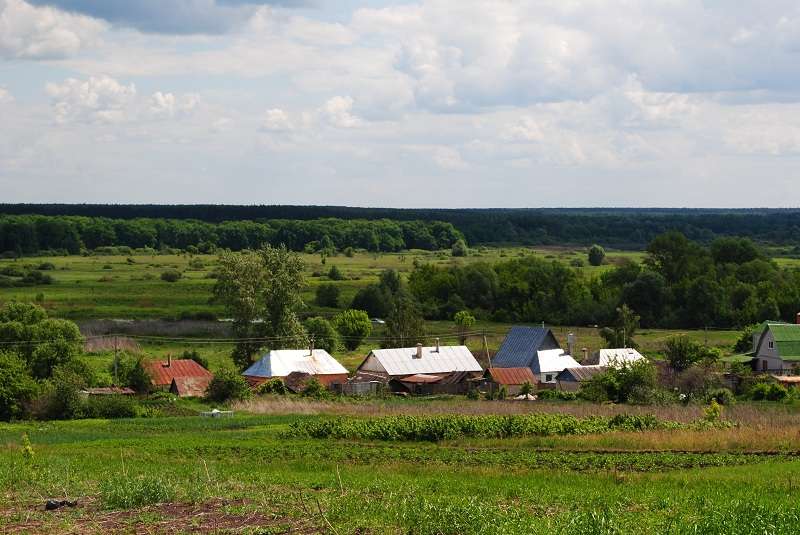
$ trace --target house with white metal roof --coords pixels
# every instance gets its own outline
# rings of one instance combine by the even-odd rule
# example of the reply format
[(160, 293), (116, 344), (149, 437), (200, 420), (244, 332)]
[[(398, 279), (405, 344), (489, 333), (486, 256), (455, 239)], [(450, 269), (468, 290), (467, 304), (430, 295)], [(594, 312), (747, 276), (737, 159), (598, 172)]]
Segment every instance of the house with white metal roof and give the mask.
[(285, 349), (283, 350), (271, 350), (247, 369), (242, 374), (251, 386), (257, 386), (271, 379), (276, 378), (284, 379), (294, 372), (303, 373), (316, 377), (323, 385), (347, 382), (348, 370), (326, 351), (322, 349)]
[(437, 375), (441, 376), (458, 372), (471, 372), (480, 373), (484, 370), (466, 346), (437, 346), (421, 346), (402, 348), (376, 349), (372, 350), (357, 369), (357, 374), (368, 373), (388, 379), (399, 378), (416, 375)]
[(607, 367), (619, 367), (639, 361), (646, 360), (644, 356), (640, 354), (637, 350), (630, 348), (617, 348), (613, 349), (601, 349), (594, 354), (585, 364), (590, 365), (595, 365)]

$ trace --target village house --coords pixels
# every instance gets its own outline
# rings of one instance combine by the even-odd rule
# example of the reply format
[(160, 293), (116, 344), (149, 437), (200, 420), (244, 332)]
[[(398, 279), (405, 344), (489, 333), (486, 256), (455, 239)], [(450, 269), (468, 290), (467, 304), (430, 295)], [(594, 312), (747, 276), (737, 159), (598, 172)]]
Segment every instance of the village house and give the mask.
[(644, 356), (636, 350), (632, 348), (613, 348), (611, 349), (601, 349), (593, 353), (583, 364), (589, 366), (594, 365), (604, 367), (620, 367), (627, 364), (631, 364), (635, 362), (646, 360)]
[(386, 382), (392, 391), (419, 394), (450, 393), (463, 393), (467, 391), (471, 380), (480, 376), (483, 369), (466, 346), (440, 346), (438, 340), (435, 346), (423, 346), (419, 343), (416, 347), (377, 349), (371, 351), (357, 369), (356, 375)]
[(563, 369), (581, 366), (572, 357), (564, 352), (550, 329), (545, 327), (513, 326), (507, 335), (491, 363), (491, 368), (515, 368), (524, 367), (529, 368), (537, 380), (538, 384), (552, 387), (556, 385), (556, 377)]
[(308, 349), (293, 349), (271, 350), (245, 370), (242, 374), (252, 388), (275, 378), (285, 381), (291, 374), (295, 377), (306, 375), (316, 377), (320, 383), (326, 386), (339, 383), (346, 383), (348, 376), (348, 371), (333, 357), (326, 350), (310, 348)]
[(197, 382), (205, 382), (206, 387), (213, 377), (213, 374), (195, 361), (190, 359), (173, 359), (169, 355), (166, 361), (149, 361), (144, 364), (144, 368), (151, 380), (153, 387), (158, 390), (169, 390), (175, 379), (184, 380), (191, 379)]
[(738, 355), (724, 359), (728, 362), (738, 362), (749, 364), (755, 372), (786, 374), (796, 374), (800, 369), (800, 314), (798, 314), (796, 324), (777, 322), (765, 322), (753, 333), (753, 343), (751, 351), (743, 355)]

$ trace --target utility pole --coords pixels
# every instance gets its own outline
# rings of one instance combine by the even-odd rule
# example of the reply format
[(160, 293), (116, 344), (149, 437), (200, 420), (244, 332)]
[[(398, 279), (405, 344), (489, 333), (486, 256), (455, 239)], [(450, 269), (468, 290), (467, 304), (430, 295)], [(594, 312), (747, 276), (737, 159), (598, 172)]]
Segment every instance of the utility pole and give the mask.
[(484, 350), (487, 362), (487, 368), (491, 368), (491, 359), (489, 353), (487, 340), (486, 335), (484, 330), (482, 334), (483, 344)]
[(118, 364), (119, 360), (118, 355), (118, 339), (117, 335), (114, 335), (114, 382), (115, 386), (119, 386), (118, 375)]

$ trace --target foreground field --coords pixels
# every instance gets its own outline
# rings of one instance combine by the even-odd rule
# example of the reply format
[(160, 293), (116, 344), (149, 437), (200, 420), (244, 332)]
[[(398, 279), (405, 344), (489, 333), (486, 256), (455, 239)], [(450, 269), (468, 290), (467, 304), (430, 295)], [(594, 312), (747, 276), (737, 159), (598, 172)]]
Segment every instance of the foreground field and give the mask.
[[(678, 432), (671, 443), (665, 431), (628, 432), (507, 439), (463, 439), (433, 443), (299, 438), (288, 432), (295, 423), (354, 413), (376, 415), (409, 410), (425, 413), (448, 410), (475, 412), (523, 411), (561, 412), (559, 405), (520, 405), (442, 401), (430, 403), (299, 404), (272, 409), (284, 412), (214, 420), (199, 418), (41, 423), (0, 425), (0, 524), (7, 533), (75, 532), (90, 533), (121, 531), (154, 533), (213, 532), (283, 533), (404, 533), (427, 534), (513, 533), (795, 533), (800, 517), (796, 497), (800, 483), (799, 417), (780, 408), (738, 407), (727, 416), (741, 424), (737, 428)], [(79, 506), (54, 512), (41, 511), (46, 498), (76, 499)], [(671, 408), (660, 416), (690, 421), (698, 416), (698, 409)], [(582, 405), (583, 414), (621, 410)], [(29, 434), (33, 452), (22, 447), (22, 433)]]

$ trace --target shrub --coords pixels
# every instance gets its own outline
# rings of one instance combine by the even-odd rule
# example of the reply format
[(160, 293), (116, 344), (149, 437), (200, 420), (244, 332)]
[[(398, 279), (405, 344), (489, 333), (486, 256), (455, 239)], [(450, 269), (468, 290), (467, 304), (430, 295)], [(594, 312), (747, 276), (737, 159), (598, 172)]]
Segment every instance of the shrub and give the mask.
[(710, 422), (717, 422), (721, 419), (722, 413), (722, 406), (718, 404), (716, 400), (712, 399), (708, 406), (704, 410), (704, 420)]
[(274, 378), (261, 384), (258, 388), (256, 393), (259, 395), (273, 394), (282, 395), (286, 395), (289, 391), (285, 384), (280, 378)]
[(346, 257), (350, 258), (354, 257), (355, 252), (353, 248), (349, 246), (345, 248), (343, 252)]
[(44, 263), (40, 263), (37, 267), (37, 269), (42, 271), (49, 270), (53, 270), (55, 269), (55, 265), (53, 263), (49, 262), (42, 262)]
[(617, 403), (633, 403), (646, 404), (654, 402), (657, 398), (657, 382), (656, 371), (653, 365), (647, 361), (637, 361), (617, 368), (613, 367), (593, 377), (581, 387), (580, 395), (585, 399), (596, 402), (611, 401)]
[(781, 401), (788, 397), (788, 390), (782, 385), (775, 383), (762, 383), (764, 382), (753, 385), (750, 392), (750, 399), (758, 401)]
[(480, 395), (479, 391), (475, 388), (471, 388), (467, 393), (466, 395), (467, 399), (474, 400), (478, 400), (480, 399)]
[(220, 403), (231, 401), (248, 399), (252, 393), (247, 383), (243, 377), (233, 370), (222, 370), (214, 376), (209, 385), (206, 395), (208, 400)]
[(333, 324), (342, 337), (342, 341), (346, 348), (351, 351), (357, 349), (365, 338), (371, 334), (372, 326), (369, 317), (365, 311), (359, 310), (348, 309), (337, 315), (333, 320)]
[(464, 257), (468, 255), (468, 247), (463, 239), (459, 239), (454, 242), (452, 246), (451, 253), (453, 257)]
[(499, 389), (497, 395), (497, 399), (500, 400), (505, 400), (509, 394), (505, 385), (502, 385)]
[(153, 504), (170, 502), (175, 500), (176, 492), (174, 485), (158, 477), (148, 476), (141, 476), (135, 478), (119, 477), (103, 481), (100, 486), (100, 493), (103, 506), (108, 509), (131, 509)]
[(562, 391), (558, 390), (539, 390), (537, 395), (539, 399), (546, 400), (572, 401), (576, 400), (578, 396), (575, 392)]
[(85, 416), (89, 418), (105, 418), (109, 419), (122, 418), (133, 418), (137, 416), (139, 411), (138, 403), (131, 396), (113, 395), (106, 396), (90, 396), (86, 403), (85, 412)]
[(532, 384), (528, 381), (525, 381), (521, 386), (519, 392), (520, 395), (528, 395), (532, 393), (533, 392), (533, 388)]
[(336, 265), (332, 265), (327, 275), (330, 280), (339, 281), (344, 280), (344, 276), (343, 274)]
[(597, 245), (593, 245), (588, 252), (588, 260), (591, 266), (600, 266), (603, 262), (606, 255), (604, 250), (601, 246)]
[(181, 279), (182, 275), (179, 271), (172, 269), (174, 270), (169, 270), (162, 272), (160, 276), (163, 281), (167, 282), (172, 283), (176, 282)]
[(329, 397), (330, 393), (324, 385), (315, 377), (311, 377), (306, 383), (302, 393), (303, 396), (315, 398), (319, 399)]
[(709, 391), (706, 396), (706, 402), (714, 401), (719, 404), (728, 406), (735, 403), (735, 397), (732, 391), (726, 388), (718, 388)]
[(205, 265), (202, 259), (198, 258), (193, 258), (188, 264), (190, 268), (198, 270), (202, 270), (205, 266)]
[(25, 364), (21, 359), (13, 355), (5, 353), (0, 353), (0, 420), (7, 421), (21, 417), (25, 411), (25, 405), (34, 398), (38, 390), (37, 385), (27, 372)]
[(575, 258), (570, 261), (570, 265), (573, 267), (577, 268), (581, 268), (585, 265), (583, 260), (579, 258)]
[(337, 308), (339, 305), (340, 289), (337, 285), (328, 283), (319, 285), (316, 290), (316, 298), (315, 298), (317, 305), (326, 307)]

